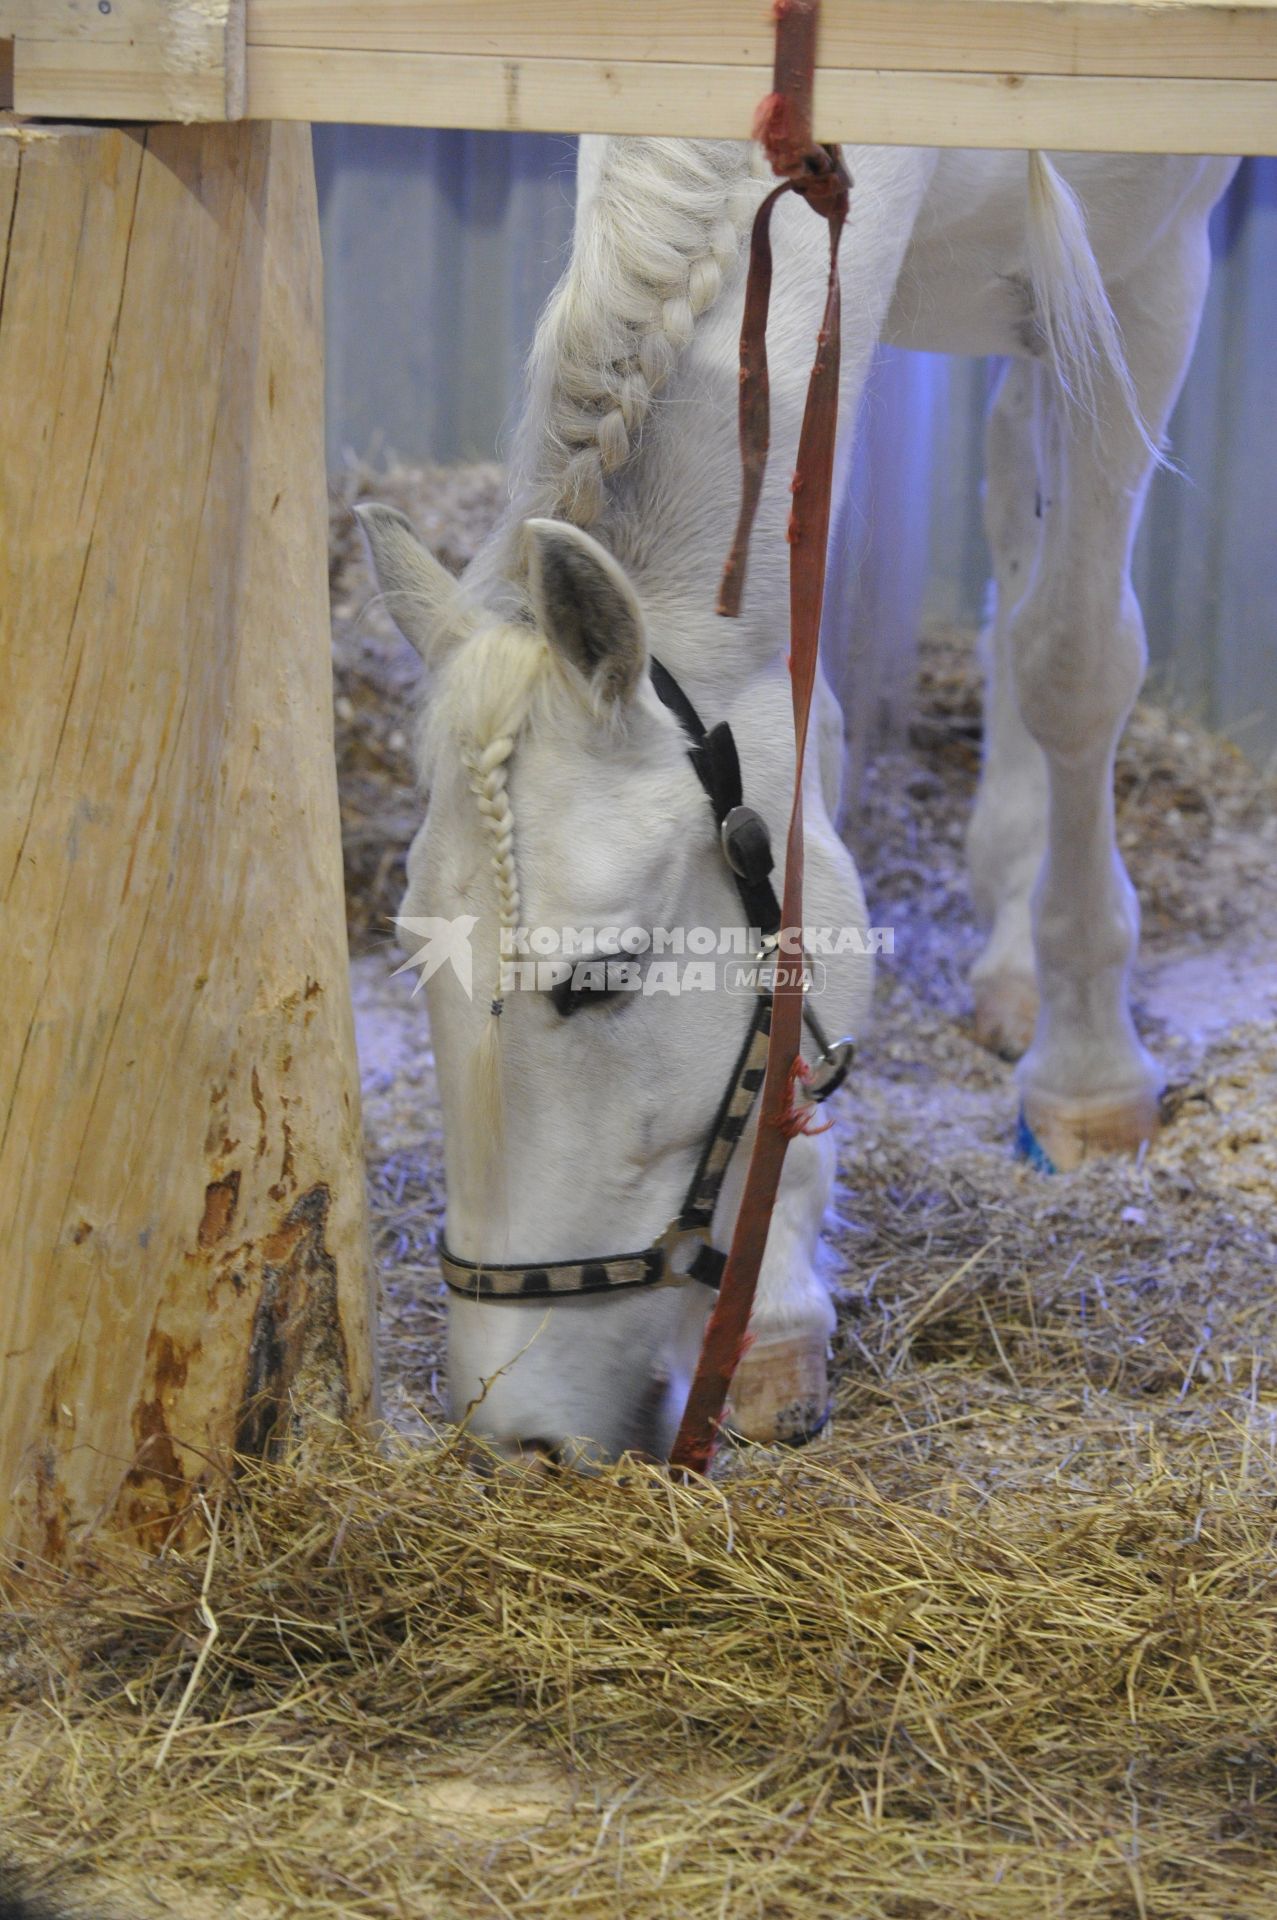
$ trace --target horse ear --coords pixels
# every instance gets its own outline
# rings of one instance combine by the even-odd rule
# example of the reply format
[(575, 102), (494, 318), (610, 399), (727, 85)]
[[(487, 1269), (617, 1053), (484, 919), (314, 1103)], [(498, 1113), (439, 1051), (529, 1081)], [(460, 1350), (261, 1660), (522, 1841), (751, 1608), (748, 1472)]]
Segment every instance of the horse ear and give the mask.
[(353, 508), (385, 606), (399, 630), (427, 663), (453, 643), (468, 625), (456, 580), (420, 542), (406, 517), (397, 510), (381, 504), (360, 504)]
[(523, 536), (530, 592), (539, 625), (549, 643), (585, 680), (592, 694), (604, 704), (617, 705), (630, 699), (647, 669), (648, 656), (639, 602), (621, 566), (594, 538), (573, 525), (546, 519), (530, 519), (524, 523)]

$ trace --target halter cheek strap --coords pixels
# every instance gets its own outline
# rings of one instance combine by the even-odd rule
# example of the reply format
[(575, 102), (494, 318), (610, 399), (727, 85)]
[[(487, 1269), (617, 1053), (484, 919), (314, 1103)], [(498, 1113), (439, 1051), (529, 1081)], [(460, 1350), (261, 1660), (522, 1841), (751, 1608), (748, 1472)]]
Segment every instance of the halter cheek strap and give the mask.
[(708, 730), (677, 680), (655, 657), (649, 663), (650, 679), (659, 699), (677, 717), (691, 743), (688, 756), (709, 801), (720, 836), (720, 842), (735, 883), (748, 928), (757, 929), (764, 939), (777, 933), (781, 925), (781, 906), (771, 880), (773, 865), (769, 833), (760, 815), (743, 805), (743, 785), (738, 752), (730, 724), (722, 721)]
[(438, 1252), (444, 1281), (454, 1293), (480, 1300), (530, 1300), (646, 1288), (695, 1280), (717, 1289), (727, 1255), (712, 1245), (709, 1237), (715, 1208), (736, 1143), (744, 1132), (764, 1078), (771, 1021), (771, 992), (757, 991), (749, 1031), (679, 1213), (656, 1242), (642, 1251), (589, 1260), (552, 1262), (529, 1266), (481, 1264), (457, 1258), (442, 1241)]

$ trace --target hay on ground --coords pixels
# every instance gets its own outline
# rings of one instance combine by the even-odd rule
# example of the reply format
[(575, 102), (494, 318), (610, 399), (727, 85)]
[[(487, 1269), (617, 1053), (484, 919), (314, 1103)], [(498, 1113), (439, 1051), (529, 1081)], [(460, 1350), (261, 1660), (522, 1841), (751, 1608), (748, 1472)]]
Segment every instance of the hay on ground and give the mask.
[[(1058, 1383), (1052, 1468), (1017, 1447), (1000, 1485), (975, 1486), (950, 1463), (953, 1410), (914, 1392), (892, 1418), (816, 1456), (741, 1462), (722, 1487), (674, 1485), (661, 1470), (628, 1465), (598, 1480), (483, 1478), (448, 1444), (383, 1457), (350, 1443), (303, 1469), (250, 1470), (227, 1495), (206, 1549), (141, 1561), (103, 1546), (88, 1576), (29, 1587), (4, 1636), (11, 1684), (0, 1817), (22, 1852), (117, 1883), (119, 1912), (140, 1912), (139, 1894), (185, 1909), (184, 1882), (221, 1896), (237, 1914), (615, 1916), (976, 1917), (1248, 1916), (1277, 1911), (1277, 1621), (1272, 1412), (1243, 1384), (1203, 1416), (1137, 1418)], [(986, 1402), (973, 1367), (967, 1424), (1003, 1453), (1007, 1409)]]

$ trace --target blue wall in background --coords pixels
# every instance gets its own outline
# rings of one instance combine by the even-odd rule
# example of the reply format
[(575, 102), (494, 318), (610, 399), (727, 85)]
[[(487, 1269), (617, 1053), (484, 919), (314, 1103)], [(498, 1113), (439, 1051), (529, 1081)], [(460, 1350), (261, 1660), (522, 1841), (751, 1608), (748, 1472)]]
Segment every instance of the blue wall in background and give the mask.
[(328, 454), (335, 465), (348, 450), (360, 456), (379, 444), (415, 461), (492, 458), (517, 404), (522, 366), (540, 308), (562, 271), (570, 245), (575, 194), (575, 141), (559, 137), (335, 125), (315, 127), (314, 144), (326, 281)]

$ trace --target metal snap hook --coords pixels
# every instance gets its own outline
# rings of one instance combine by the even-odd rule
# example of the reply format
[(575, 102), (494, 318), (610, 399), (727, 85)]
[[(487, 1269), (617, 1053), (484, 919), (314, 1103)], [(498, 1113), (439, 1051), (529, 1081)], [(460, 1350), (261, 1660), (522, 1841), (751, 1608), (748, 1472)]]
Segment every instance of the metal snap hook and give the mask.
[(809, 1075), (802, 1084), (805, 1096), (814, 1103), (822, 1103), (841, 1087), (847, 1077), (855, 1057), (855, 1041), (849, 1036), (845, 1036), (823, 1050), (817, 1058)]

